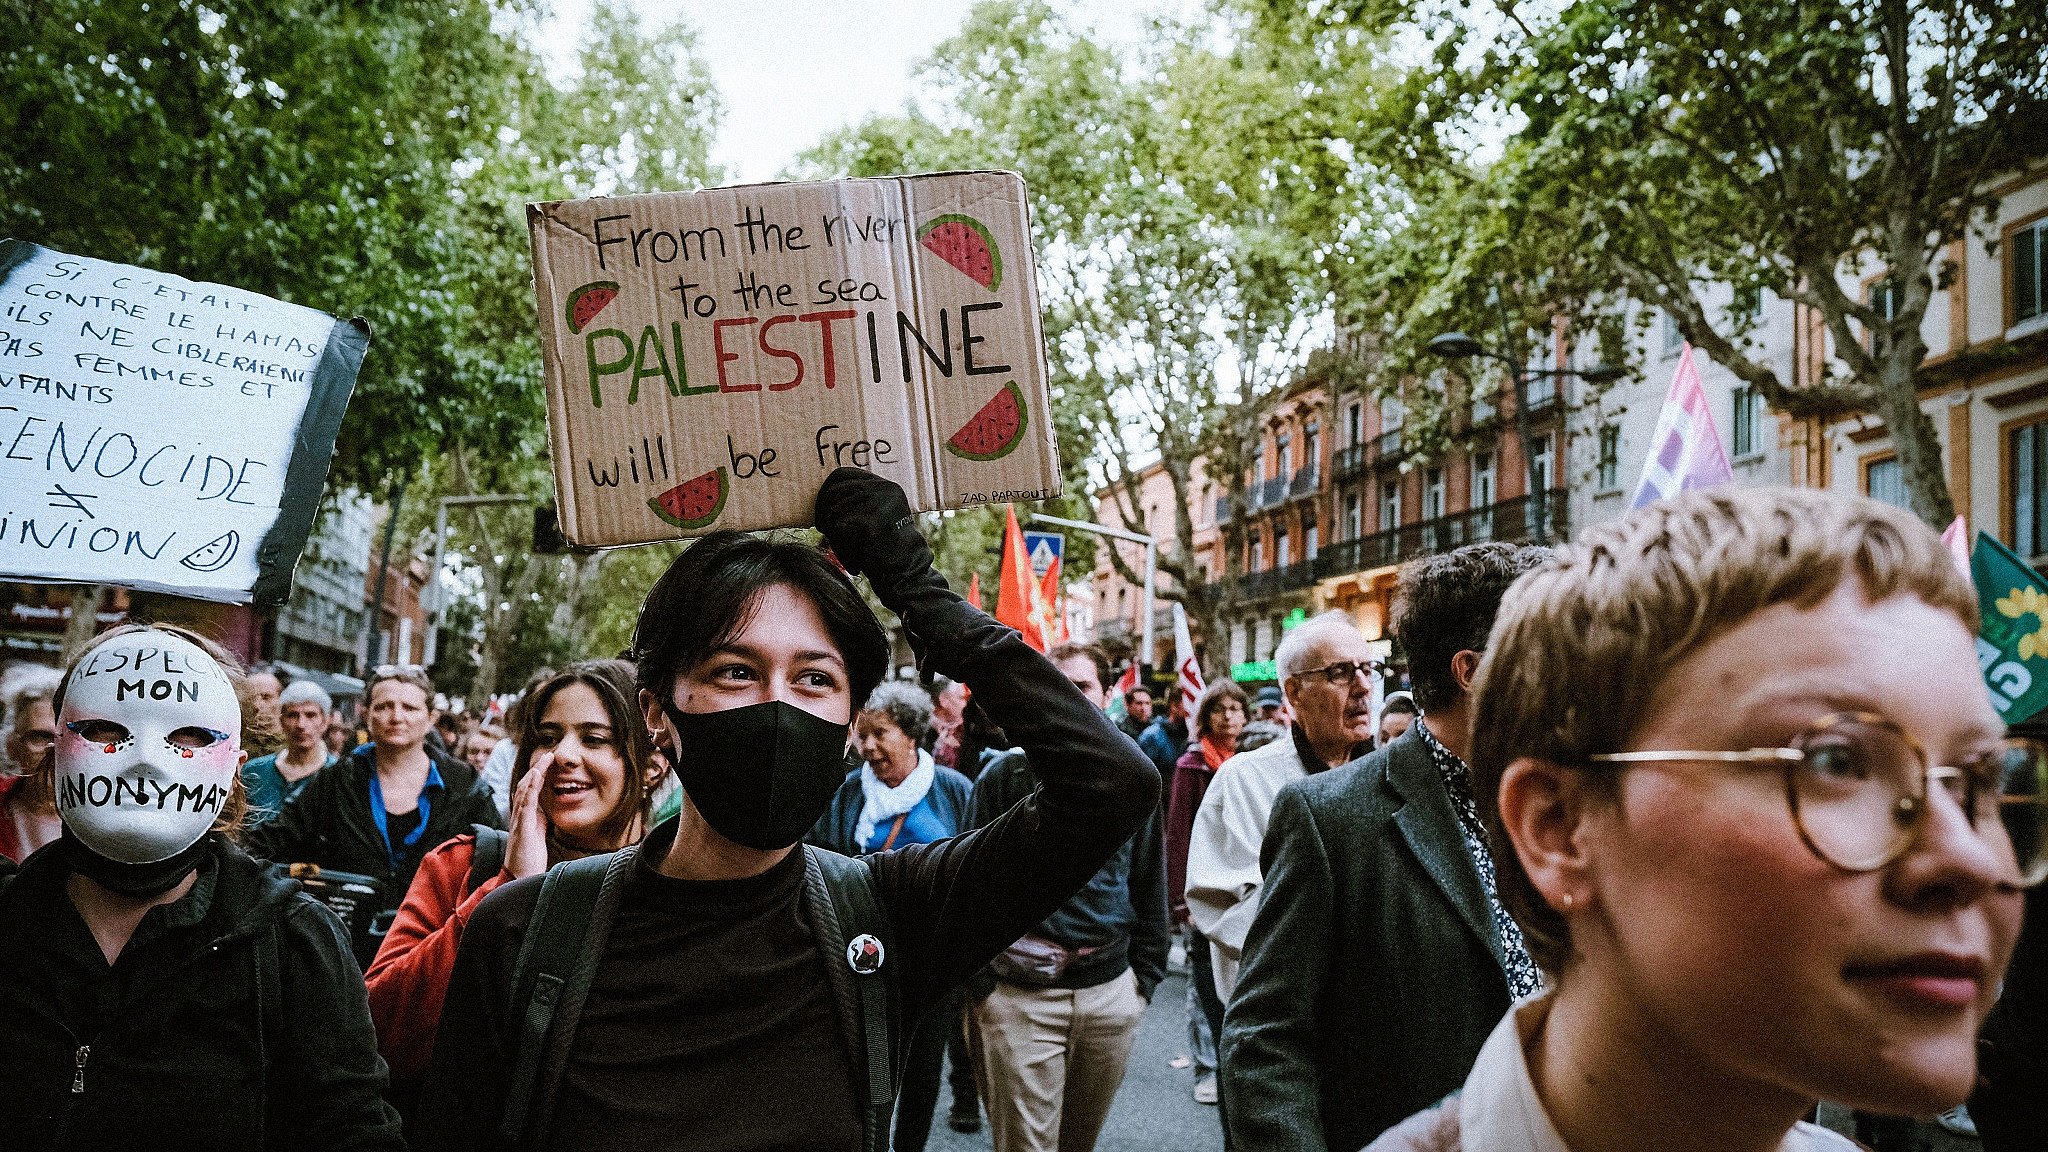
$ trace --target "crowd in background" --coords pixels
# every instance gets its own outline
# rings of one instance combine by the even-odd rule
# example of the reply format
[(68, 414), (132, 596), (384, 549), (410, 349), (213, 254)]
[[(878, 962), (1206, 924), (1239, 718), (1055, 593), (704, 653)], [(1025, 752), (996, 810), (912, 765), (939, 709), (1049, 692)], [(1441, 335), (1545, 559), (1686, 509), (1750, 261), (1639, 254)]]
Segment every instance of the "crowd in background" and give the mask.
[[(1975, 674), (1975, 598), (1925, 527), (1870, 502), (1813, 493), (1729, 493), (1652, 508), (1564, 549), (1478, 544), (1404, 567), (1392, 622), (1399, 671), (1339, 612), (1308, 619), (1281, 640), (1275, 685), (1108, 692), (1115, 668), (1088, 644), (1038, 654), (948, 592), (888, 490), (847, 481), (825, 534), (913, 634), (925, 675), (884, 680), (878, 630), (842, 574), (801, 546), (722, 534), (692, 548), (650, 593), (632, 656), (540, 671), (502, 711), (457, 712), (417, 666), (375, 668), (355, 708), (177, 629), (127, 625), (100, 637), (66, 671), (20, 663), (0, 674), (0, 856), (21, 865), (0, 891), (0, 1009), (25, 1036), (0, 1061), (28, 1091), (0, 1110), (0, 1130), (79, 1147), (143, 1121), (147, 1099), (77, 1110), (98, 1076), (212, 1077), (208, 1099), (248, 1094), (199, 1126), (234, 1146), (272, 1147), (317, 1131), (319, 1147), (477, 1147), (534, 1125), (552, 1147), (591, 1147), (738, 1110), (738, 1134), (699, 1147), (925, 1147), (946, 1079), (954, 1130), (989, 1128), (996, 1152), (1084, 1152), (1094, 1146), (1176, 942), (1187, 963), (1184, 1009), (1196, 1101), (1215, 1105), (1228, 1148), (1309, 1150), (1596, 1149), (1638, 1146), (1827, 1149), (1840, 1139), (1807, 1122), (1818, 1098), (1861, 1108), (1864, 1137), (1891, 1148), (1912, 1135), (1884, 1116), (1940, 1112), (1972, 1094), (1987, 1148), (2036, 1148), (2047, 1129), (2038, 940), (2020, 941), (2022, 890), (2040, 879), (2040, 746), (2006, 735)], [(166, 857), (141, 846), (148, 815), (59, 811), (59, 779), (84, 757), (216, 757), (233, 728), (233, 800)], [(125, 689), (74, 718), (102, 666), (171, 654), (232, 684), (230, 700), (124, 703)], [(555, 889), (587, 877), (588, 965), (534, 976)], [(847, 1038), (854, 1094), (762, 1086), (839, 1062), (807, 1040)], [(143, 1029), (207, 1031), (185, 1056), (93, 1053)], [(569, 1021), (524, 1037), (516, 1006), (554, 978)], [(1910, 679), (1879, 655), (1898, 636), (1921, 640)], [(686, 1078), (693, 1090), (655, 1107), (649, 1094)]]

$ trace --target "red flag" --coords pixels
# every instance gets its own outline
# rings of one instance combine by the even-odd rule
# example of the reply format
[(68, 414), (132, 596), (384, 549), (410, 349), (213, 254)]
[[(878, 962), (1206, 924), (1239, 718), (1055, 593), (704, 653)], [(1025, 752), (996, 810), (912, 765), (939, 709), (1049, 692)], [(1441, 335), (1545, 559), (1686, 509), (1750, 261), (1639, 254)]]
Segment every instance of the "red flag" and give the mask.
[(1059, 568), (1056, 561), (1048, 570), (1038, 587), (1034, 609), (1039, 615), (1041, 634), (1047, 639), (1049, 648), (1069, 641), (1069, 633), (1061, 603), (1057, 582)]
[(983, 608), (979, 584), (979, 575), (977, 571), (970, 574), (970, 580), (965, 598), (978, 610)]
[(1023, 541), (1021, 528), (1012, 508), (1007, 508), (1005, 535), (995, 619), (1019, 631), (1028, 645), (1042, 652), (1048, 648), (1045, 634), (1040, 628), (1034, 609), (1038, 588)]

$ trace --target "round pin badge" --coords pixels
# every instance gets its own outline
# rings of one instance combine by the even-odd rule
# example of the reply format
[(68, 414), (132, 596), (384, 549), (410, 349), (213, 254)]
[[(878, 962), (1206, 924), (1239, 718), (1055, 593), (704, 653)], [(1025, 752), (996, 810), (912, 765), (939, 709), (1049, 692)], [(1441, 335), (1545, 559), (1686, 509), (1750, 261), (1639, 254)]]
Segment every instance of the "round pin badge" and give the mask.
[(881, 940), (870, 934), (860, 934), (850, 941), (847, 947), (847, 959), (850, 967), (858, 974), (871, 974), (879, 970), (886, 958)]

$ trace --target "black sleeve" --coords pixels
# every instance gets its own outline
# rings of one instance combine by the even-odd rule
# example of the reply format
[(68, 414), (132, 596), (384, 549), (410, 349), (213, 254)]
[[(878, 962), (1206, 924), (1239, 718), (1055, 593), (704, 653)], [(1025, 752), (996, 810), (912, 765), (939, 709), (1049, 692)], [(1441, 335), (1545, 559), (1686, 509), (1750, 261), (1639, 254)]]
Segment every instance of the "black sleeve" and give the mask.
[(270, 863), (314, 862), (318, 856), (321, 830), (333, 826), (332, 791), (345, 761), (319, 772), (294, 798), (284, 804), (277, 817), (244, 832), (240, 846), (251, 856)]
[(405, 1149), (397, 1113), (384, 1101), (388, 1070), (378, 1053), (363, 980), (340, 922), (325, 906), (301, 895), (278, 926), (284, 1049), (275, 1066), (281, 1091), (277, 1111), (284, 1130), (274, 1144), (295, 1149), (358, 1152)]
[(1240, 970), (1219, 1041), (1221, 1091), (1233, 1146), (1281, 1152), (1327, 1152), (1316, 1060), (1318, 1033), (1316, 1011), (1328, 978), (1333, 929), (1333, 878), (1327, 850), (1310, 809), (1294, 784), (1279, 792), (1262, 847), (1263, 882), (1260, 906), (1245, 943)]
[[(962, 982), (1066, 902), (1146, 821), (1157, 806), (1161, 781), (1150, 761), (1040, 653), (1028, 646), (1016, 631), (991, 619), (935, 581), (898, 594), (903, 623), (932, 670), (964, 682), (991, 721), (1002, 727), (1025, 754), (1039, 786), (1033, 793), (977, 830), (955, 838), (870, 858), (905, 963), (899, 975), (907, 1016), (921, 1013), (930, 1002)], [(973, 807), (981, 815), (985, 801), (977, 794)]]
[(542, 876), (506, 883), (478, 904), (463, 934), (445, 998), (430, 1066), (411, 1134), (413, 1149), (461, 1152), (496, 1147), (513, 1063), (516, 1037), (508, 1015), (512, 998), (511, 979), (524, 933), (538, 897)]
[(470, 832), (470, 824), (480, 824), (496, 830), (504, 830), (505, 822), (500, 816), (491, 789), (480, 781), (463, 796), (460, 806), (459, 834)]
[(1163, 854), (1162, 817), (1156, 809), (1134, 841), (1128, 889), (1135, 916), (1130, 938), (1129, 959), (1140, 992), (1148, 1001), (1166, 974), (1170, 939)]

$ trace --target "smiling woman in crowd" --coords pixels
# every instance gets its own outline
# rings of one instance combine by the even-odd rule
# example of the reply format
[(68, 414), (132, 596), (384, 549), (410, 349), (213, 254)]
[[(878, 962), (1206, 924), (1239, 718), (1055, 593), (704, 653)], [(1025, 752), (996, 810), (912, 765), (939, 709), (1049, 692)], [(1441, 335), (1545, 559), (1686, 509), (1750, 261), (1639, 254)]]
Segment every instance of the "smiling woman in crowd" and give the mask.
[[(2009, 738), (1987, 698), (1973, 646), (1978, 600), (1933, 532), (1906, 513), (1860, 497), (1787, 489), (1713, 490), (1659, 503), (1585, 534), (1507, 592), (1478, 677), (1471, 764), (1497, 840), (1500, 890), (1549, 986), (1515, 1006), (1487, 1040), (1460, 1095), (1384, 1134), (1374, 1151), (1598, 1152), (1638, 1148), (1739, 1152), (1852, 1149), (1850, 1141), (1801, 1120), (1822, 1098), (1885, 1115), (1928, 1115), (1962, 1102), (1976, 1079), (1976, 1037), (2010, 958), (2021, 919), (2021, 888), (2042, 879), (2042, 748)], [(1913, 676), (1899, 676), (1900, 643), (1913, 647)]]
[(615, 659), (573, 664), (534, 689), (532, 725), (526, 725), (514, 767), (510, 830), (457, 836), (427, 854), (368, 973), (369, 998), (380, 1047), (401, 1096), (408, 1096), (425, 1076), (447, 984), (467, 922), (485, 896), (509, 880), (542, 874), (553, 864), (616, 849), (639, 840), (645, 831), (652, 793), (666, 770), (655, 758), (633, 703), (635, 690), (631, 665)]

